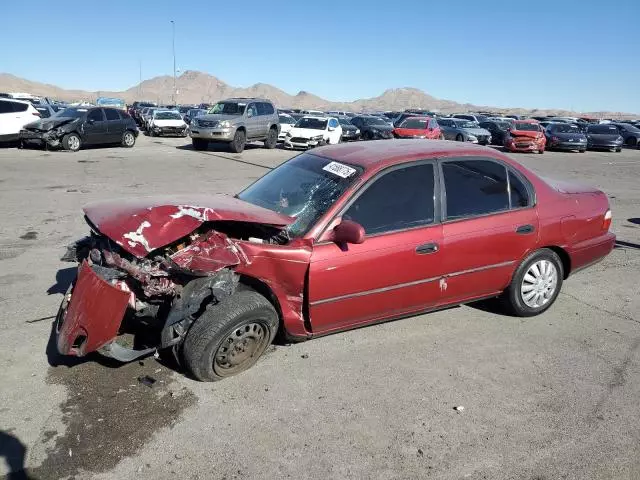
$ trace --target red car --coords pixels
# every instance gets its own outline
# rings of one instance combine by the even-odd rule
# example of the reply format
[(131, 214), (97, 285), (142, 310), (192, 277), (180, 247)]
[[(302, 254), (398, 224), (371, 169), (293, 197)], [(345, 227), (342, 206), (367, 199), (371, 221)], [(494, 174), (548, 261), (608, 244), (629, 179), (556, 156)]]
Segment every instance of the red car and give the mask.
[(505, 147), (512, 152), (530, 152), (535, 151), (540, 154), (544, 153), (546, 143), (546, 139), (543, 130), (538, 121), (534, 120), (517, 120), (508, 131), (509, 135), (505, 140)]
[(396, 138), (413, 138), (436, 139), (444, 139), (444, 136), (436, 120), (436, 119), (425, 116), (417, 116), (404, 119), (398, 126), (394, 128), (393, 133)]
[[(499, 152), (489, 148), (446, 141), (397, 140), (393, 142), (377, 141), (321, 147), (297, 156), (279, 166), (235, 196), (201, 196), (109, 201), (84, 207), (90, 235), (71, 246), (63, 259), (80, 262), (77, 279), (63, 301), (57, 319), (57, 347), (62, 354), (81, 356), (96, 350), (125, 362), (160, 349), (172, 349), (196, 379), (211, 381), (235, 374), (253, 365), (279, 331), (292, 342), (491, 297), (499, 297), (513, 314), (526, 317), (542, 313), (555, 302), (564, 280), (571, 274), (596, 262), (611, 252), (615, 241), (607, 195), (592, 187), (545, 180)], [(122, 346), (121, 340), (132, 341), (133, 347)]]

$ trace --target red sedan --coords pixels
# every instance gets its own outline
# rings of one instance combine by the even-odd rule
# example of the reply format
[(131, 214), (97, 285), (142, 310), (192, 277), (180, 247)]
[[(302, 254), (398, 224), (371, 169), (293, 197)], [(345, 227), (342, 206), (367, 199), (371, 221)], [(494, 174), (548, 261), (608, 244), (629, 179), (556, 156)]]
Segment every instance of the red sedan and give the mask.
[[(607, 195), (592, 187), (543, 179), (508, 157), (489, 148), (444, 141), (397, 140), (326, 146), (297, 156), (279, 166), (235, 196), (201, 196), (109, 201), (87, 206), (84, 210), (92, 234), (71, 246), (64, 258), (79, 263), (78, 277), (64, 299), (57, 318), (57, 347), (62, 354), (82, 356), (94, 350), (126, 362), (159, 349), (173, 350), (196, 378), (211, 381), (228, 377), (253, 365), (279, 331), (294, 342), (330, 333), (497, 296), (514, 315), (526, 317), (543, 313), (556, 301), (562, 285), (569, 275), (602, 259), (612, 250), (615, 240)], [(134, 349), (121, 345), (120, 337), (134, 335)]]
[(434, 139), (444, 139), (443, 134), (435, 118), (431, 118), (426, 116), (417, 116), (413, 117), (409, 117), (403, 120), (398, 127), (394, 128), (393, 133), (396, 138), (411, 138)]
[(536, 152), (543, 155), (546, 144), (546, 139), (542, 128), (537, 120), (517, 120), (508, 131), (509, 135), (505, 140), (505, 147), (512, 152)]

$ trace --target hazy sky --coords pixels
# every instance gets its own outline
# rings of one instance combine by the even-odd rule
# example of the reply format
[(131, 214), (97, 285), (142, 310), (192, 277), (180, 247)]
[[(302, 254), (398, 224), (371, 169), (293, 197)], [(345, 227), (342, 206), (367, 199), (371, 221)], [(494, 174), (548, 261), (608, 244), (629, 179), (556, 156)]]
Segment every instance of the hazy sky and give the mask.
[(147, 1), (3, 0), (0, 33), (0, 71), (66, 88), (93, 90), (123, 90), (138, 83), (140, 60), (144, 78), (173, 73), (171, 20), (175, 21), (177, 69), (205, 71), (234, 86), (245, 87), (258, 82), (269, 83), (295, 95), (301, 89), (331, 100), (348, 100), (376, 96), (388, 88), (417, 87), (436, 97), (498, 107), (564, 108), (583, 111), (604, 110), (640, 112), (640, 1), (552, 0), (415, 0), (275, 1)]

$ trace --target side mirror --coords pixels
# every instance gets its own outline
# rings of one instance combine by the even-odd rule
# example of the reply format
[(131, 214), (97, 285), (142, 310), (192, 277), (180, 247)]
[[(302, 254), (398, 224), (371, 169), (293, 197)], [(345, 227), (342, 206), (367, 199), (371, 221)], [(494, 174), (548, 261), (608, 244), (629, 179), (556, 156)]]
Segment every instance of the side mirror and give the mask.
[(334, 229), (333, 239), (335, 243), (343, 243), (360, 244), (364, 242), (365, 236), (365, 229), (359, 224), (350, 220), (342, 220)]

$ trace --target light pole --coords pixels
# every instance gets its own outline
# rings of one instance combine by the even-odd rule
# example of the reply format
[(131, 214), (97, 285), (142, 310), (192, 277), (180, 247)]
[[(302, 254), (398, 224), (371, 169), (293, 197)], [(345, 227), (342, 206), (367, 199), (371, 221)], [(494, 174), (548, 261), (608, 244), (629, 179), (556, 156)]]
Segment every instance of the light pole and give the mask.
[(175, 45), (175, 23), (172, 19), (171, 21), (172, 27), (172, 40), (173, 62), (173, 89), (172, 102), (175, 106), (176, 102), (176, 68)]

